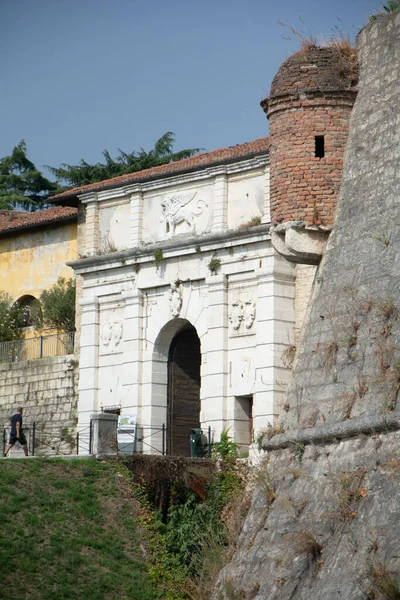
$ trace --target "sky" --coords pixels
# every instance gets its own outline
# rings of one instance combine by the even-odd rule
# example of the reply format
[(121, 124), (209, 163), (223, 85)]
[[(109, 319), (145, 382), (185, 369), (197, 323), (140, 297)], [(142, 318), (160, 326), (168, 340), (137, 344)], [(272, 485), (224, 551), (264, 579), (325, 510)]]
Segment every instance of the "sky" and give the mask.
[(120, 148), (127, 152), (144, 148), (147, 152), (164, 132), (171, 131), (176, 135), (176, 150), (196, 147), (212, 150), (250, 141), (268, 134), (268, 122), (258, 103), (268, 94), (272, 79), (282, 62), (299, 47), (299, 40), (280, 21), (307, 35), (307, 29), (320, 42), (329, 39), (339, 29), (354, 40), (361, 27), (368, 22), (368, 15), (379, 10), (382, 0), (179, 0), (0, 0), (0, 79), (2, 86), (0, 97), (0, 157), (6, 156), (21, 139), (26, 139), (29, 158), (48, 175), (44, 165), (77, 164), (82, 157), (91, 164), (102, 160), (102, 150), (107, 149), (114, 157)]

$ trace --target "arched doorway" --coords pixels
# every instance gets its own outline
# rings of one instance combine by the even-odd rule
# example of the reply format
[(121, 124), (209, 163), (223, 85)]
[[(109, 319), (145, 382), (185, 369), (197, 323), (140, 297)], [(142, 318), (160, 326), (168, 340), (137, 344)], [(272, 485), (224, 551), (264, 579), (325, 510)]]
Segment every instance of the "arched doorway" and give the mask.
[(200, 427), (200, 370), (201, 360), (200, 341), (195, 328), (187, 323), (174, 337), (170, 345), (168, 357), (168, 380), (167, 393), (168, 397), (167, 408), (167, 454), (190, 456), (190, 429)]

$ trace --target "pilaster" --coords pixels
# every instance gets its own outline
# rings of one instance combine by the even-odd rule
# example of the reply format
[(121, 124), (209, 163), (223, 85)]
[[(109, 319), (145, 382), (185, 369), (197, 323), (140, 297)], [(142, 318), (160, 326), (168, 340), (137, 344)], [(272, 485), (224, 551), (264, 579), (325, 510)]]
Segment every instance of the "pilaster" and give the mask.
[(143, 295), (140, 289), (135, 289), (121, 293), (125, 303), (124, 336), (123, 369), (123, 410), (127, 412), (136, 413), (138, 419), (140, 422), (142, 379), (142, 326), (143, 304)]
[(80, 356), (79, 398), (78, 403), (78, 429), (81, 430), (89, 425), (90, 419), (90, 413), (98, 411), (98, 370), (99, 348), (99, 319), (98, 298), (95, 296), (88, 298), (84, 298), (80, 300), (81, 312)]
[(285, 348), (292, 343), (291, 338), (294, 334), (295, 317), (294, 302), (295, 291), (294, 270), (292, 266), (277, 255), (269, 258), (269, 265), (256, 271), (258, 283), (256, 353), (255, 365), (256, 371), (256, 392), (253, 397), (253, 427), (256, 433), (269, 423), (274, 424), (282, 410), (287, 383), (291, 376), (290, 370), (284, 367), (281, 356)]
[(84, 230), (84, 253), (88, 256), (93, 256), (99, 253), (99, 241), (100, 237), (99, 226), (99, 204), (97, 194), (89, 194), (80, 198), (85, 207), (86, 214)]
[(143, 193), (141, 187), (136, 188), (130, 196), (130, 239), (131, 247), (136, 247), (141, 243), (142, 239), (143, 215)]
[(213, 220), (212, 231), (224, 231), (228, 229), (228, 177), (226, 171), (215, 176), (214, 183), (214, 197)]
[(226, 420), (227, 385), (229, 372), (227, 348), (228, 336), (228, 281), (226, 275), (213, 275), (206, 278), (205, 282), (208, 287), (208, 331), (202, 342), (201, 412), (200, 419), (203, 427), (211, 426), (219, 438), (219, 432), (224, 428)]

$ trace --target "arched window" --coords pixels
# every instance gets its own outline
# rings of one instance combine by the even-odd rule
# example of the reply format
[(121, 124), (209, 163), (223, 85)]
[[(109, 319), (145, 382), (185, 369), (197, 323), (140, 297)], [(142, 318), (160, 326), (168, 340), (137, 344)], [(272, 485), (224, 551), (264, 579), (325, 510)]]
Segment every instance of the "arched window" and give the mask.
[(24, 295), (16, 301), (16, 303), (22, 311), (22, 327), (29, 327), (37, 324), (41, 325), (43, 316), (41, 306), (39, 300), (33, 296), (29, 295)]

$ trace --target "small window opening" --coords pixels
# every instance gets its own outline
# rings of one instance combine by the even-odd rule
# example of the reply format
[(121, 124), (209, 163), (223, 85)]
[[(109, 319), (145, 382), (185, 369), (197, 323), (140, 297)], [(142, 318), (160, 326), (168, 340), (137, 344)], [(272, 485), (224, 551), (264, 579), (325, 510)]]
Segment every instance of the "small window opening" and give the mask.
[(315, 157), (322, 158), (325, 156), (324, 137), (325, 136), (315, 136)]

